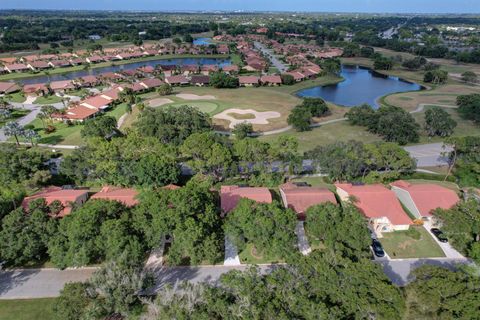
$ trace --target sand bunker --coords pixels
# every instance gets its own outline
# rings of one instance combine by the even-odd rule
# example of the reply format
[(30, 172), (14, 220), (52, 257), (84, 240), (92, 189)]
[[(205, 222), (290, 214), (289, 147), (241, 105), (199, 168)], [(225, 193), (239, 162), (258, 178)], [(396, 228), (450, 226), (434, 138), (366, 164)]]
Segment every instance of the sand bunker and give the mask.
[(177, 94), (176, 97), (186, 100), (215, 100), (216, 98), (215, 96), (211, 95), (204, 95), (202, 96), (194, 94), (180, 93), (182, 94)]
[[(253, 124), (267, 124), (269, 123), (268, 119), (277, 118), (281, 116), (281, 114), (273, 111), (261, 112), (251, 109), (227, 109), (220, 113), (217, 114), (212, 118), (226, 120), (230, 122), (229, 128), (234, 128), (236, 124), (245, 122)], [(252, 119), (236, 119), (229, 114), (251, 114), (255, 117)]]
[(153, 107), (158, 107), (167, 104), (173, 103), (173, 101), (169, 99), (165, 98), (155, 98), (157, 99), (153, 99), (148, 101), (147, 100), (148, 106)]

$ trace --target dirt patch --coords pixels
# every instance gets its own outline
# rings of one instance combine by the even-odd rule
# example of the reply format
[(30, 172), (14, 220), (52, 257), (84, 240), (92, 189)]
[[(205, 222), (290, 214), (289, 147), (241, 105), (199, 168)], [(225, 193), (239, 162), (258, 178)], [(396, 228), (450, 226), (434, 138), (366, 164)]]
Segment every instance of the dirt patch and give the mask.
[(181, 94), (177, 94), (176, 97), (186, 100), (216, 100), (216, 97), (212, 95), (200, 95), (184, 93), (179, 93)]
[[(234, 129), (235, 125), (244, 122), (260, 125), (264, 125), (269, 124), (269, 119), (278, 118), (282, 116), (279, 112), (271, 111), (260, 112), (252, 109), (228, 109), (216, 115), (212, 118), (216, 119), (220, 119), (230, 121), (229, 128)], [(255, 118), (247, 119), (238, 119), (231, 116), (232, 113), (238, 115), (251, 115)]]
[(252, 246), (250, 253), (252, 256), (253, 257), (257, 259), (262, 259), (262, 255), (260, 255), (260, 254), (256, 248), (255, 246)]
[(167, 98), (158, 98), (154, 99), (147, 101), (148, 106), (153, 107), (157, 107), (168, 104), (173, 103), (173, 101)]

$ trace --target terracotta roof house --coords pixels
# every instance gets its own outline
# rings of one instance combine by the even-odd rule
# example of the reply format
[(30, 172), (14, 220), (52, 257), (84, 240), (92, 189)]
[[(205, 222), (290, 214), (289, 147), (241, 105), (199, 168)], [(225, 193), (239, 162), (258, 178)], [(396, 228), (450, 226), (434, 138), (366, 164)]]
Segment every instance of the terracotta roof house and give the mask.
[(88, 108), (100, 110), (109, 108), (112, 101), (113, 100), (104, 97), (100, 95), (96, 95), (86, 99), (80, 102), (80, 105), (84, 106)]
[(137, 69), (140, 72), (147, 74), (151, 74), (155, 72), (155, 68), (152, 66), (144, 66)]
[(0, 82), (0, 94), (7, 94), (15, 92), (20, 90), (20, 88), (16, 83), (12, 82)]
[(146, 90), (152, 89), (160, 86), (164, 83), (163, 81), (157, 78), (149, 78), (141, 81), (140, 84), (145, 87)]
[(204, 86), (209, 84), (210, 78), (208, 75), (195, 75), (191, 77), (190, 83), (193, 85), (200, 86)]
[(28, 210), (30, 202), (37, 199), (44, 198), (47, 204), (48, 205), (55, 201), (60, 201), (65, 208), (59, 212), (55, 217), (63, 217), (67, 215), (71, 212), (72, 208), (72, 203), (76, 205), (80, 205), (87, 201), (88, 195), (88, 191), (82, 190), (63, 189), (60, 187), (50, 187), (42, 190), (29, 197), (25, 197), (22, 202), (22, 206), (24, 210)]
[(105, 98), (111, 100), (118, 100), (119, 98), (119, 93), (123, 91), (123, 89), (121, 86), (117, 86), (110, 89), (106, 91), (103, 91), (100, 95)]
[(280, 76), (278, 75), (265, 75), (260, 78), (260, 82), (264, 85), (277, 86), (282, 84), (282, 81)]
[(129, 188), (119, 188), (108, 186), (106, 186), (101, 189), (101, 191), (93, 195), (90, 199), (100, 199), (116, 201), (120, 202), (129, 207), (133, 207), (139, 203), (137, 197), (139, 193), (135, 189)]
[(197, 73), (199, 71), (199, 67), (198, 65), (194, 65), (190, 64), (191, 65), (184, 65), (180, 66), (180, 73), (185, 74), (183, 75), (188, 75), (192, 73)]
[(100, 79), (99, 79), (95, 76), (91, 75), (87, 75), (87, 76), (80, 77), (78, 82), (79, 82), (81, 86), (94, 86), (100, 83)]
[(200, 68), (202, 74), (203, 74), (207, 75), (211, 73), (216, 72), (220, 69), (219, 68), (217, 65), (202, 65)]
[(290, 75), (293, 76), (294, 80), (297, 82), (298, 82), (302, 81), (306, 79), (306, 76), (301, 73), (297, 71), (291, 71), (293, 72), (289, 72), (285, 73)]
[(116, 73), (110, 72), (106, 72), (108, 73), (103, 73), (99, 75), (99, 77), (105, 80), (113, 81), (117, 81), (122, 79), (125, 78), (121, 75)]
[(82, 122), (83, 121), (92, 117), (101, 111), (98, 110), (100, 109), (92, 108), (82, 105), (77, 105), (65, 110), (67, 111), (63, 114), (57, 114), (53, 116), (54, 119), (63, 120), (73, 120)]
[(335, 204), (337, 204), (335, 196), (331, 191), (325, 188), (319, 188), (307, 186), (301, 186), (290, 182), (280, 186), (279, 188), (283, 203), (285, 207), (293, 209), (301, 220), (305, 219), (305, 214), (308, 208), (312, 207), (312, 206), (328, 202)]
[(261, 79), (257, 76), (239, 76), (239, 82), (240, 86), (254, 86), (259, 84), (260, 80)]
[(222, 71), (223, 71), (227, 73), (238, 73), (239, 71), (239, 67), (236, 65), (227, 65), (222, 67)]
[(230, 53), (230, 49), (229, 49), (228, 45), (224, 44), (219, 44), (217, 47), (217, 52), (220, 54), (228, 54)]
[(18, 72), (24, 72), (30, 70), (30, 69), (26, 64), (20, 63), (15, 63), (11, 64), (8, 64), (4, 65), (5, 70), (9, 72), (9, 73)]
[(173, 75), (175, 76), (170, 76), (165, 78), (165, 82), (171, 85), (185, 85), (189, 84), (189, 81), (185, 76), (181, 75)]
[(253, 200), (257, 202), (264, 203), (272, 203), (272, 196), (268, 188), (258, 187), (243, 187), (232, 185), (234, 186), (222, 186), (220, 191), (220, 195), (221, 205), (222, 214), (226, 214), (234, 209), (237, 205), (241, 198), (245, 198)]
[(352, 202), (364, 215), (369, 221), (369, 225), (376, 234), (380, 237), (382, 232), (390, 232), (400, 230), (408, 230), (410, 226), (413, 222), (405, 212), (401, 206), (394, 192), (380, 184), (369, 185), (335, 184), (340, 199), (345, 202)]
[(76, 88), (75, 83), (71, 80), (63, 80), (59, 81), (53, 81), (50, 83), (50, 87), (52, 91), (57, 92), (63, 92), (68, 90), (72, 90)]
[(86, 62), (90, 63), (94, 64), (92, 63), (97, 63), (105, 61), (105, 59), (103, 57), (96, 55), (93, 56), (85, 58)]
[(46, 69), (51, 67), (48, 62), (44, 61), (39, 60), (35, 61), (28, 63), (28, 67), (33, 70), (39, 70)]
[(34, 84), (24, 85), (23, 90), (24, 93), (28, 95), (34, 95), (38, 94), (43, 95), (48, 93), (50, 91), (49, 90), (45, 83), (36, 83), (38, 84)]
[(431, 212), (438, 208), (449, 209), (456, 205), (460, 200), (460, 199), (456, 192), (450, 189), (434, 184), (413, 184), (400, 180), (391, 183), (392, 190), (405, 207), (418, 219), (425, 218), (431, 218), (432, 216)]
[(70, 62), (66, 60), (53, 60), (49, 62), (49, 65), (55, 68), (56, 67), (64, 67), (71, 66)]

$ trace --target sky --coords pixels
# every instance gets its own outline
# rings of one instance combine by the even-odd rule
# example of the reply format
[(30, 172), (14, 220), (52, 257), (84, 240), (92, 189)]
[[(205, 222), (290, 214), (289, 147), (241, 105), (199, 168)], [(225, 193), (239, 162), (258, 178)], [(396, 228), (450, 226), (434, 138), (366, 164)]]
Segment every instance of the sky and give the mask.
[(400, 13), (480, 13), (480, 0), (357, 0), (229, 0), (79, 0), (75, 1), (69, 0), (0, 0), (0, 9), (70, 9), (93, 10), (131, 10), (154, 11), (173, 11), (177, 10), (186, 11), (208, 11), (219, 10), (232, 11), (236, 10), (255, 11), (293, 11), (316, 12), (377, 12)]

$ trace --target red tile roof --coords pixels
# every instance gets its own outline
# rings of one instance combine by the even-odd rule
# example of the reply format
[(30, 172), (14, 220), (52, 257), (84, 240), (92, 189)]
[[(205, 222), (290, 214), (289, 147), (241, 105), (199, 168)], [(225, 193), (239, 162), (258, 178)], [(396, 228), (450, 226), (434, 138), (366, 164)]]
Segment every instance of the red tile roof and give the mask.
[(431, 212), (435, 209), (440, 208), (445, 209), (449, 209), (456, 205), (461, 200), (453, 190), (434, 184), (413, 184), (400, 180), (390, 184), (391, 185), (405, 190), (409, 193), (417, 208), (422, 216), (431, 216)]
[(135, 206), (139, 203), (137, 197), (139, 193), (135, 189), (129, 188), (119, 188), (108, 186), (106, 186), (101, 189), (101, 191), (92, 196), (91, 199), (100, 199), (117, 201), (122, 203), (129, 207)]
[(282, 83), (281, 77), (277, 75), (264, 75), (266, 76), (262, 76), (260, 80), (263, 83), (280, 84)]
[(161, 80), (157, 78), (148, 78), (150, 79), (145, 79), (140, 82), (142, 84), (148, 89), (157, 87), (161, 86), (164, 82)]
[(75, 203), (88, 196), (88, 192), (85, 190), (65, 190), (59, 187), (50, 187), (42, 190), (31, 196), (24, 198), (22, 202), (22, 207), (27, 210), (30, 202), (37, 199), (44, 198), (47, 204), (48, 205), (57, 200), (60, 201), (65, 208), (58, 214), (59, 218), (69, 214), (72, 210), (70, 203)]
[(341, 189), (348, 193), (351, 196), (355, 197), (355, 201), (353, 203), (367, 218), (376, 218), (387, 217), (393, 225), (408, 225), (413, 224), (411, 220), (402, 208), (399, 201), (396, 197), (395, 193), (384, 186), (379, 184), (371, 185), (334, 184), (336, 187)]
[(58, 115), (59, 118), (74, 120), (84, 120), (94, 115), (99, 112), (99, 110), (95, 108), (89, 108), (85, 106), (79, 105), (71, 108), (67, 110), (65, 114)]
[(242, 84), (258, 84), (260, 80), (261, 79), (257, 76), (239, 76), (239, 83)]
[(12, 82), (0, 82), (0, 93), (9, 93), (20, 90), (20, 88), (16, 83)]
[(327, 202), (330, 202), (336, 204), (337, 202), (335, 197), (333, 193), (329, 190), (325, 188), (321, 188), (298, 186), (292, 183), (287, 183), (280, 186), (280, 190), (283, 199), (287, 207), (292, 209), (298, 214), (300, 218), (304, 218), (305, 213), (309, 207)]
[(258, 187), (250, 187), (228, 186), (222, 186), (220, 191), (221, 205), (222, 212), (227, 213), (234, 209), (238, 203), (241, 198), (246, 198), (262, 203), (272, 203), (272, 197), (270, 192), (268, 188)]
[(87, 107), (99, 109), (104, 108), (110, 104), (111, 102), (111, 100), (101, 96), (102, 95), (96, 95), (80, 102), (80, 105), (86, 106)]
[(50, 83), (50, 87), (53, 91), (58, 90), (74, 89), (75, 87), (75, 86), (72, 80), (62, 80), (58, 81), (53, 81)]
[(170, 84), (185, 84), (189, 83), (189, 81), (185, 76), (181, 75), (173, 75), (175, 76), (166, 77), (165, 81)]

